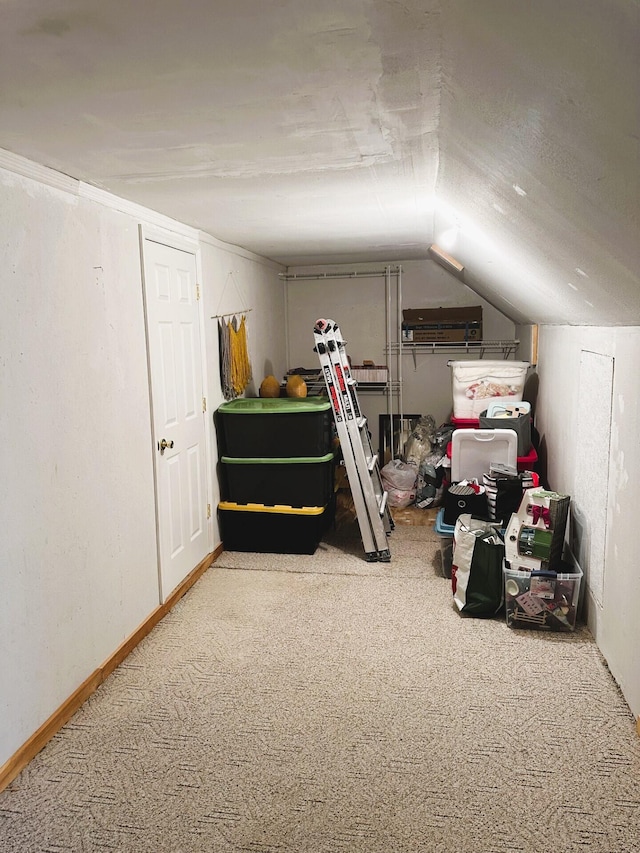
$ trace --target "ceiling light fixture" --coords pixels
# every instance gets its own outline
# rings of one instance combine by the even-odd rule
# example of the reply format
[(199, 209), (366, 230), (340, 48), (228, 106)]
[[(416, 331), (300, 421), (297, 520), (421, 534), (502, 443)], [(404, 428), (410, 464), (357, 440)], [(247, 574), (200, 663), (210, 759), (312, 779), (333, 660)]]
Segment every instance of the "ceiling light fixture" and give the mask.
[(444, 268), (455, 275), (461, 277), (465, 269), (463, 264), (462, 264), (435, 244), (432, 244), (429, 248), (429, 253), (432, 258)]
[(445, 250), (449, 251), (454, 249), (458, 237), (459, 229), (457, 225), (455, 225), (440, 234), (439, 239), (439, 243)]

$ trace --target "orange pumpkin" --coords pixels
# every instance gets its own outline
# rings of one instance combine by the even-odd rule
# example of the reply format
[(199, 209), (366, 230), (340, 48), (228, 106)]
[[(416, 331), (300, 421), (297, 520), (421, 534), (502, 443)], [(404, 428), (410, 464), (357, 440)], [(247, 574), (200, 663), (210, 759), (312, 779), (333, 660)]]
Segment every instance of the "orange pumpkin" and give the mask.
[(279, 397), (280, 395), (280, 384), (274, 375), (268, 375), (263, 380), (260, 386), (259, 393), (260, 397), (268, 398)]
[(286, 393), (288, 397), (292, 397), (303, 398), (307, 396), (307, 385), (300, 375), (294, 374), (289, 376), (286, 383)]

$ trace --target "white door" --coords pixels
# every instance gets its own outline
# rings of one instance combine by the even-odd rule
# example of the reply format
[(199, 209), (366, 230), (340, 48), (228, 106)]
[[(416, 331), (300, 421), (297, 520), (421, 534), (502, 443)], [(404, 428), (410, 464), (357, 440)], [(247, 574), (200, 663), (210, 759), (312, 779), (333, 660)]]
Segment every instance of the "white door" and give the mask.
[(160, 601), (164, 602), (171, 593), (208, 553), (205, 415), (203, 411), (203, 380), (199, 308), (196, 279), (196, 260), (194, 254), (144, 238), (143, 244), (144, 285), (152, 407), (159, 559)]

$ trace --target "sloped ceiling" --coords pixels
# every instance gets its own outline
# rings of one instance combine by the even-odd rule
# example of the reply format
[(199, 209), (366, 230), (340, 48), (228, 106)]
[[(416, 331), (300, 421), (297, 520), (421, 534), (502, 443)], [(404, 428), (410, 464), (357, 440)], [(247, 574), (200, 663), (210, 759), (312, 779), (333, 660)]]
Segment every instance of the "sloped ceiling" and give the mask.
[(516, 321), (593, 324), (640, 324), (638, 143), (640, 8), (636, 0), (522, 0), (197, 0), (138, 2), (114, 0), (0, 0), (0, 147), (149, 207), (224, 240), (289, 265), (425, 258), (433, 240), (465, 264), (465, 282)]
[(635, 0), (537, 0), (533, 3), (488, 0), (478, 3), (462, 0), (444, 4), (443, 75), (439, 135), (440, 162), (437, 183), (437, 232), (458, 235), (453, 253), (467, 265), (466, 282), (514, 319), (581, 324), (637, 324), (640, 320), (640, 159), (639, 155), (640, 67), (640, 7)]

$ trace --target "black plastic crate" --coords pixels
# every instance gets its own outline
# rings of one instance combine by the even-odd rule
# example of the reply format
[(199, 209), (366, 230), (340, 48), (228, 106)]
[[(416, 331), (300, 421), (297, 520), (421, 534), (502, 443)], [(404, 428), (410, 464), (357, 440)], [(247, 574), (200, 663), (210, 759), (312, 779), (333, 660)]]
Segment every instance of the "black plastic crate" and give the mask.
[(328, 397), (318, 397), (305, 398), (241, 398), (222, 404), (215, 414), (221, 429), (222, 452), (226, 456), (234, 458), (247, 458), (321, 457), (330, 452), (332, 439), (332, 418), (331, 407)]
[(333, 493), (334, 453), (328, 453), (321, 457), (263, 458), (234, 458), (225, 456), (221, 458), (221, 482), (223, 494), (227, 500), (240, 504), (254, 503), (268, 505), (278, 504), (293, 507), (322, 507), (329, 503)]
[(255, 504), (240, 505), (232, 502), (220, 502), (218, 510), (223, 547), (227, 550), (246, 552), (271, 553), (313, 554), (334, 516), (334, 500), (326, 506), (299, 508), (283, 506), (272, 507)]

